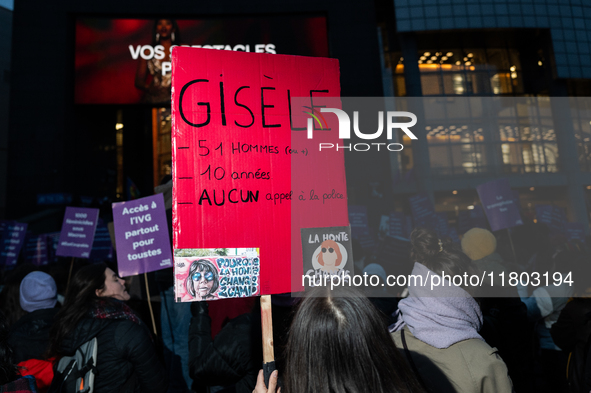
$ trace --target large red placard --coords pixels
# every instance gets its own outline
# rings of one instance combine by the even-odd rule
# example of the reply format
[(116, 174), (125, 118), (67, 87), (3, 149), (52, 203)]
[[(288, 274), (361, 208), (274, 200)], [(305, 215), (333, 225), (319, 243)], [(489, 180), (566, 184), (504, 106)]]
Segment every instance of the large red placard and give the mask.
[[(340, 108), (339, 64), (335, 59), (249, 53), (177, 47), (173, 49), (172, 104), (172, 136), (174, 192), (173, 215), (174, 249), (210, 248), (260, 248), (260, 294), (286, 293), (301, 285), (302, 248), (299, 228), (341, 226), (348, 224), (343, 150), (319, 151), (319, 142), (339, 144), (337, 118), (333, 114), (324, 115), (323, 131), (316, 131), (312, 140), (306, 137), (307, 112), (318, 112), (318, 103), (324, 99), (325, 106)], [(309, 110), (298, 97), (314, 97), (308, 100)]]

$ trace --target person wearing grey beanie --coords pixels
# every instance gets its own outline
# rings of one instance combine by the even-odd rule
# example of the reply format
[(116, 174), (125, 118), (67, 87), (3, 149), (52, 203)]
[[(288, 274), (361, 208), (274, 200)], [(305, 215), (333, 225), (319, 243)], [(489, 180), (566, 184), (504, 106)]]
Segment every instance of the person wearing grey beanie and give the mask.
[(49, 274), (39, 271), (35, 271), (28, 274), (22, 281), (20, 287), (20, 304), (23, 309), (28, 312), (31, 312), (42, 309), (54, 308), (57, 301), (57, 287), (55, 281)]
[(55, 281), (49, 274), (39, 271), (32, 271), (21, 282), (19, 299), (21, 307), (27, 313), (11, 326), (8, 341), (14, 352), (15, 363), (31, 359), (43, 359), (50, 340), (50, 330), (58, 310), (55, 306), (57, 302), (57, 287)]

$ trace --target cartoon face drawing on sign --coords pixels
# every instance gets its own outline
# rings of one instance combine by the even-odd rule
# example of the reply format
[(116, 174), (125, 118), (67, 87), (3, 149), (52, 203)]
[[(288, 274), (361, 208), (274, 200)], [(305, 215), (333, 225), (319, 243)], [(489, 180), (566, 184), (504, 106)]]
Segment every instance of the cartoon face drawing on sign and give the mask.
[(187, 292), (197, 300), (206, 300), (215, 298), (213, 295), (219, 287), (219, 278), (218, 271), (210, 261), (203, 259), (192, 261), (186, 281), (186, 286)]
[(315, 258), (320, 266), (319, 267), (321, 271), (332, 274), (336, 273), (344, 267), (347, 261), (347, 253), (344, 247), (335, 241), (328, 239), (321, 243), (320, 247), (315, 252), (313, 258)]

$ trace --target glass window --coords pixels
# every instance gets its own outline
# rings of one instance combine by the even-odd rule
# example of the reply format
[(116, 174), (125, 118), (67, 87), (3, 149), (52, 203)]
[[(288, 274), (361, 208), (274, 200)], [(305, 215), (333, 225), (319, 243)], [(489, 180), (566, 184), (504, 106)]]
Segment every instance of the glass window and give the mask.
[[(479, 96), (523, 94), (523, 87), (519, 55), (516, 50), (504, 48), (489, 48), (485, 49), (471, 48), (448, 48), (446, 49), (428, 49), (419, 51), (417, 55), (419, 69), (421, 74), (422, 94), (426, 96), (440, 96), (475, 95)], [(403, 84), (404, 79), (404, 60), (399, 53), (390, 53), (385, 64), (396, 64), (394, 72), (395, 94), (399, 96), (406, 96), (406, 91)]]

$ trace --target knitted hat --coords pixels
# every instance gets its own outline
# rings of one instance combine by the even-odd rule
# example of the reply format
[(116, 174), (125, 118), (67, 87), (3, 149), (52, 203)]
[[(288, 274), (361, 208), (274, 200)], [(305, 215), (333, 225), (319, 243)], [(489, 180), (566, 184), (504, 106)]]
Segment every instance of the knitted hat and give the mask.
[(480, 228), (472, 228), (463, 235), (461, 242), (462, 250), (471, 260), (475, 261), (483, 258), (495, 252), (497, 244), (495, 236), (488, 230)]
[(39, 271), (34, 271), (25, 276), (20, 285), (20, 305), (24, 311), (31, 312), (41, 309), (53, 308), (57, 301), (57, 289), (55, 281), (49, 274)]

